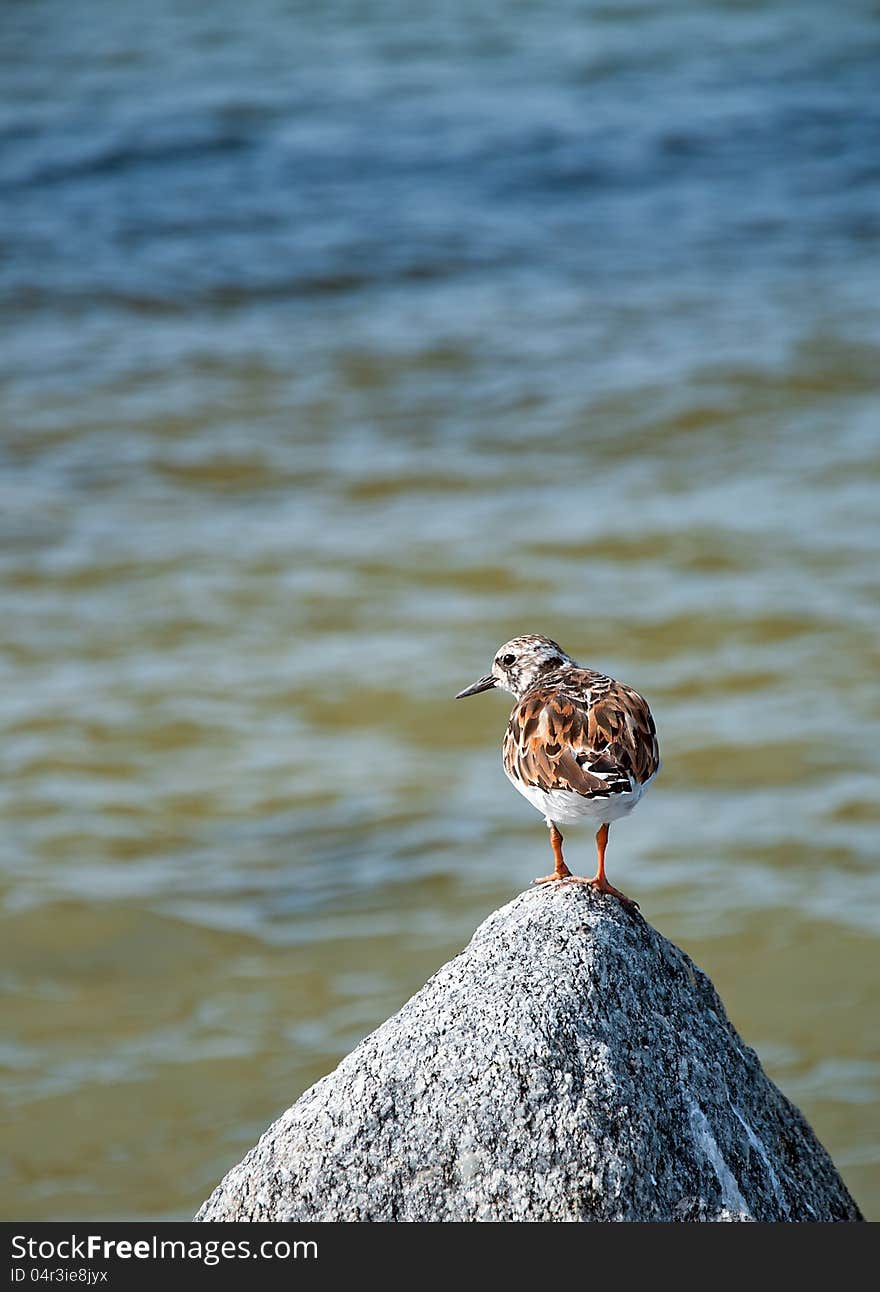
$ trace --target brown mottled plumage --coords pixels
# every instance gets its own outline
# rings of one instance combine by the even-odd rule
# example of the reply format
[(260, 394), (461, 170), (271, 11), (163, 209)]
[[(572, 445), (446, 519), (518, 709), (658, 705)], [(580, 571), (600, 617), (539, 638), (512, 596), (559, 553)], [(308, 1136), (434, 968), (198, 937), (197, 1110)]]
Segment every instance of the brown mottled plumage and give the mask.
[(529, 690), (511, 714), (504, 740), (504, 766), (510, 775), (544, 790), (564, 787), (589, 797), (632, 790), (632, 782), (643, 786), (659, 769), (659, 751), (654, 723), (645, 699), (631, 688), (593, 670), (571, 667), (557, 671)]
[[(611, 893), (630, 907), (637, 906), (606, 881), (604, 856), (610, 822), (632, 810), (661, 767), (655, 724), (647, 703), (638, 692), (604, 674), (578, 666), (553, 640), (535, 634), (512, 639), (498, 650), (491, 673), (459, 694), (459, 698), (498, 686), (518, 697), (503, 740), (503, 770), (517, 789), (546, 816), (556, 863), (554, 873), (534, 882), (562, 879), (592, 884), (599, 891)], [(558, 823), (579, 820), (585, 816), (597, 823), (598, 869), (591, 881), (572, 876), (563, 859)]]

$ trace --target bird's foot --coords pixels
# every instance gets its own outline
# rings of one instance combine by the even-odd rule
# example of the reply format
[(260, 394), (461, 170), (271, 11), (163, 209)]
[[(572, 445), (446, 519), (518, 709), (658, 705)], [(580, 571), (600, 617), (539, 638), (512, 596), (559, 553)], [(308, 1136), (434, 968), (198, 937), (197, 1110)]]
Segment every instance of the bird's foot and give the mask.
[(639, 911), (639, 903), (611, 885), (604, 877), (585, 878), (576, 876), (570, 876), (568, 881), (589, 886), (598, 893), (607, 894), (616, 898), (626, 910), (632, 913)]
[(629, 897), (612, 885), (604, 878), (595, 877), (586, 881), (596, 892), (607, 894), (618, 899), (625, 909), (632, 913), (639, 911), (639, 903)]
[(532, 882), (537, 885), (555, 882), (564, 882), (572, 880), (575, 878), (563, 863), (563, 869), (555, 871), (551, 874), (535, 878)]

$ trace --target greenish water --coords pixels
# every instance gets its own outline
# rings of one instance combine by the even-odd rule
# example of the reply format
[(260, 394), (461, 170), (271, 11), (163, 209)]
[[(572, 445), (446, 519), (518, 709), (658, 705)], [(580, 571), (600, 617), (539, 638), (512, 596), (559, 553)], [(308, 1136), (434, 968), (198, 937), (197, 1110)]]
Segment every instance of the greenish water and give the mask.
[[(712, 976), (739, 1030), (816, 1129), (867, 1216), (880, 1219), (878, 770), (880, 366), (875, 82), (880, 40), (868, 6), (844, 5), (831, 30), (820, 5), (605, 8), (488, 5), (476, 28), (435, 12), (403, 22), (394, 4), (254, 7), (157, 7), (141, 17), (95, 1), (79, 5), (76, 28), (41, 3), (8, 12), (4, 48), (2, 421), (0, 425), (0, 927), (4, 1000), (0, 1080), (7, 1115), (1, 1213), (26, 1219), (187, 1217), (272, 1119), (415, 991), (492, 910), (549, 868), (546, 828), (500, 772), (504, 699), (450, 700), (515, 632), (540, 631), (647, 694), (658, 722), (665, 769), (635, 814), (612, 830), (609, 876)], [(570, 830), (568, 860), (591, 864), (590, 832)]]

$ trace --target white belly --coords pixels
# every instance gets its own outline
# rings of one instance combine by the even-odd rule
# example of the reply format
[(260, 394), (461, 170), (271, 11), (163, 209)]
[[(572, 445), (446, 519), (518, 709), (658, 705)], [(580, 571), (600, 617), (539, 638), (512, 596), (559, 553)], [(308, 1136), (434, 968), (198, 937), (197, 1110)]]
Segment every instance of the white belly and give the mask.
[(634, 785), (632, 790), (603, 797), (586, 798), (571, 790), (561, 789), (544, 790), (530, 786), (508, 775), (509, 779), (516, 789), (543, 815), (548, 824), (569, 824), (587, 820), (598, 825), (615, 821), (629, 813), (635, 806), (651, 784), (657, 772), (643, 785)]

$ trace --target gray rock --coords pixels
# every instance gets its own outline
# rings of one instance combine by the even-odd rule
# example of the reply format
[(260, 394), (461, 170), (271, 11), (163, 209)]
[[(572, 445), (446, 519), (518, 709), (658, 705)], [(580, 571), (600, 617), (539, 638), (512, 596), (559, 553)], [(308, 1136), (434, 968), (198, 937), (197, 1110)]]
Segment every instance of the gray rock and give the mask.
[(468, 947), (271, 1126), (240, 1164), (229, 1172), (195, 1217), (202, 1221), (587, 1221), (841, 1221), (862, 1219), (857, 1207), (808, 1123), (769, 1079), (730, 1023), (710, 981), (683, 952), (615, 901), (581, 886), (553, 885), (525, 892), (483, 922)]

